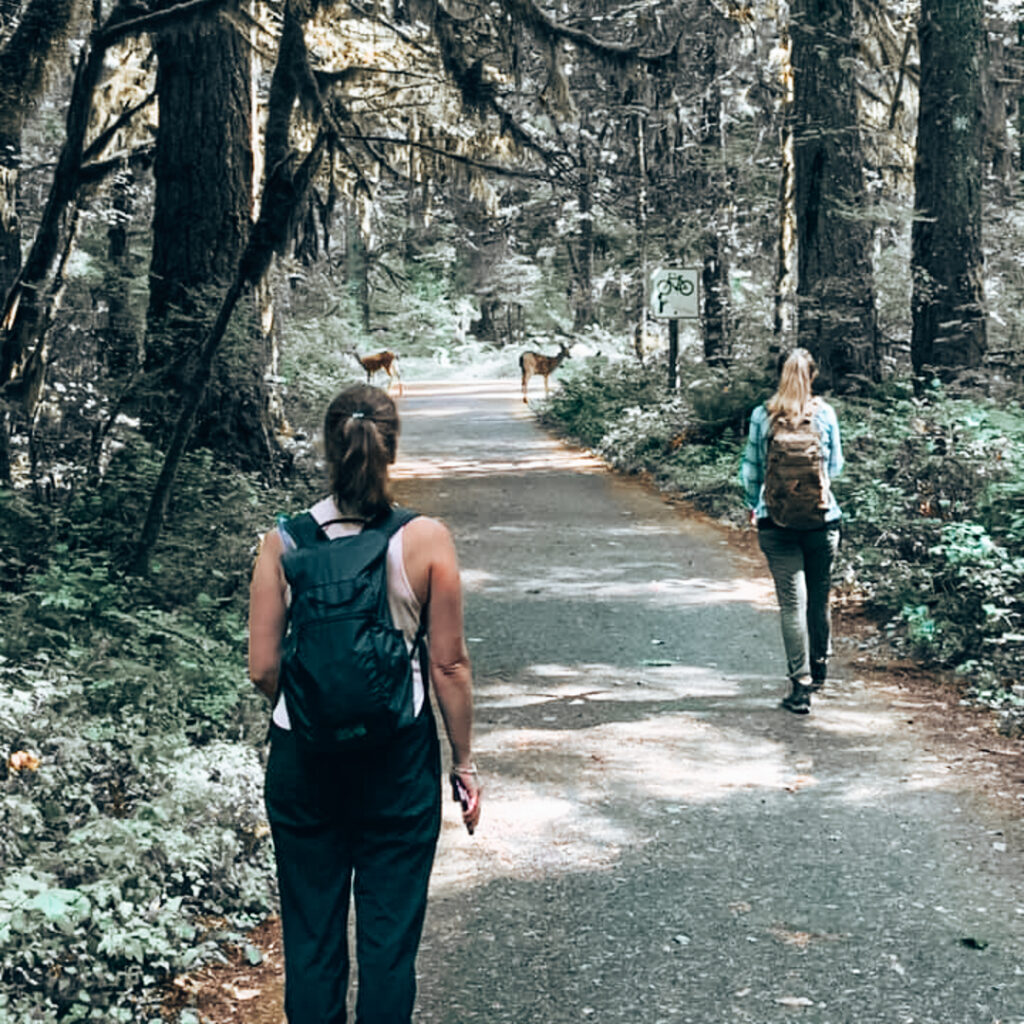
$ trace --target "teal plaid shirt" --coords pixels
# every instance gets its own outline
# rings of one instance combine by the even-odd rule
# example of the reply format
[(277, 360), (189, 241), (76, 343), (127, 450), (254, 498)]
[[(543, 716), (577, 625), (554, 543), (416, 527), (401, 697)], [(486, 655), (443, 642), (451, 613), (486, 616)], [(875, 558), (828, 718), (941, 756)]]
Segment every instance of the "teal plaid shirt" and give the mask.
[[(740, 469), (740, 481), (744, 489), (747, 506), (752, 509), (757, 519), (769, 518), (765, 503), (763, 489), (769, 427), (769, 413), (763, 404), (755, 409), (751, 416), (749, 434)], [(844, 465), (837, 417), (832, 407), (823, 400), (813, 417), (813, 422), (821, 437), (823, 460), (829, 480), (833, 480), (839, 476)], [(833, 493), (830, 506), (825, 516), (826, 521), (836, 521), (842, 516), (840, 508)]]

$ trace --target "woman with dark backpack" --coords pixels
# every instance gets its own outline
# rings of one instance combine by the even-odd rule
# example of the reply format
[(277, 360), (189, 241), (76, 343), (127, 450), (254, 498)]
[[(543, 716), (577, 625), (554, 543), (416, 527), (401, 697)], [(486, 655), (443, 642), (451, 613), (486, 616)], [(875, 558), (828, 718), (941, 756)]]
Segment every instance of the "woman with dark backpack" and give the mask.
[[(428, 882), (440, 825), (441, 758), (428, 689), (433, 689), (451, 747), (453, 795), (460, 799), (464, 824), (471, 833), (479, 820), (481, 792), (471, 753), (472, 678), (463, 631), (461, 588), (455, 550), (449, 531), (438, 521), (393, 508), (388, 491), (388, 468), (395, 458), (399, 424), (395, 405), (384, 391), (362, 384), (339, 393), (325, 413), (324, 435), (331, 495), (265, 535), (251, 583), (249, 667), (251, 679), (273, 702), (265, 797), (277, 861), (285, 960), (285, 1010), (289, 1024), (340, 1024), (345, 1021), (350, 957), (347, 942), (350, 891), (354, 897), (359, 981), (356, 1014), (359, 1024), (403, 1024), (411, 1019), (415, 993), (415, 960), (425, 914)], [(345, 613), (313, 623), (317, 604), (349, 601), (354, 585), (323, 578), (335, 563), (344, 567), (350, 549), (365, 561), (359, 585), (371, 586), (379, 571), (382, 622), (354, 634), (361, 665), (375, 658), (394, 678), (396, 700), (409, 706), (347, 723), (336, 721), (331, 696), (315, 689), (339, 682), (312, 678), (331, 669), (317, 664), (315, 644), (330, 646), (339, 665), (349, 653), (336, 647), (338, 636), (348, 636)], [(311, 608), (308, 637), (296, 637), (295, 618), (302, 603)], [(317, 580), (312, 603), (302, 591), (311, 574)], [(399, 647), (376, 651), (372, 634)], [(366, 680), (340, 681), (356, 688)]]
[(778, 391), (753, 411), (740, 474), (752, 520), (757, 525), (759, 544), (765, 555), (774, 580), (780, 611), (790, 689), (780, 706), (796, 714), (809, 714), (812, 693), (824, 686), (831, 649), (830, 595), (832, 566), (839, 546), (841, 512), (829, 484), (842, 471), (843, 462), (838, 421), (832, 406), (813, 395), (812, 386), (819, 371), (809, 351), (797, 347), (782, 364)]

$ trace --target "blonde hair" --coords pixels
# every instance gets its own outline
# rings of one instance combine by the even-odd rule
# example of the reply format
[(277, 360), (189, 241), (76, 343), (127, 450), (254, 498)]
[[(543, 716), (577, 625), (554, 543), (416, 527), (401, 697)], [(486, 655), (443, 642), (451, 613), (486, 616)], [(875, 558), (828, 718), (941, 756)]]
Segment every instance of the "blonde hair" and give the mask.
[(773, 424), (782, 418), (795, 424), (805, 415), (813, 399), (812, 385), (818, 373), (818, 367), (811, 353), (803, 348), (796, 348), (789, 355), (782, 367), (777, 391), (765, 403)]

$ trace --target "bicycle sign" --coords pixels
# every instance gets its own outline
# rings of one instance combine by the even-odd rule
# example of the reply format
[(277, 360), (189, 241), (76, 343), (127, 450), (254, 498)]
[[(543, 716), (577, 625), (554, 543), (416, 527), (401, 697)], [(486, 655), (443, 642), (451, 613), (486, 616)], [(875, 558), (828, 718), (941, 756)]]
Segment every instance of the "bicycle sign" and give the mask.
[(699, 318), (699, 268), (662, 268), (652, 271), (650, 292), (653, 316), (670, 319), (688, 319)]

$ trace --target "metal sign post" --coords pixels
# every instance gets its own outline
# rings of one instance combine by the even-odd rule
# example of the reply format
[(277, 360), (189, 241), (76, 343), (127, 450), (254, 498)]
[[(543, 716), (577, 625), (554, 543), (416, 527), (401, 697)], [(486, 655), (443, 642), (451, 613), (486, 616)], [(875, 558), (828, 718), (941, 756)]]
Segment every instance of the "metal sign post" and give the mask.
[(675, 390), (678, 382), (677, 364), (678, 358), (679, 319), (698, 319), (700, 315), (700, 301), (699, 290), (700, 268), (659, 268), (652, 271), (650, 292), (652, 313), (655, 317), (669, 320), (668, 382), (670, 390)]

